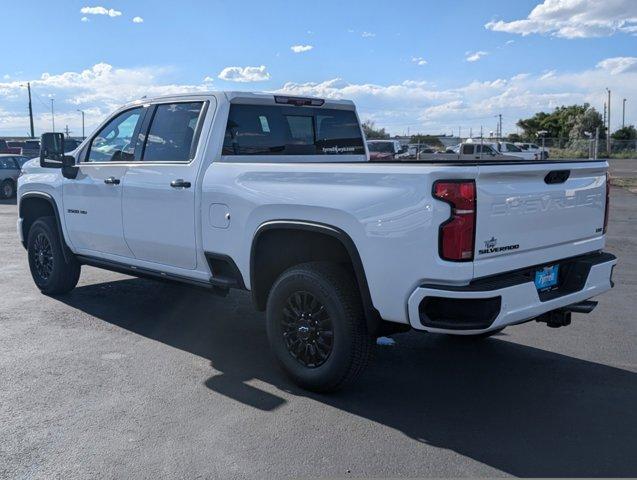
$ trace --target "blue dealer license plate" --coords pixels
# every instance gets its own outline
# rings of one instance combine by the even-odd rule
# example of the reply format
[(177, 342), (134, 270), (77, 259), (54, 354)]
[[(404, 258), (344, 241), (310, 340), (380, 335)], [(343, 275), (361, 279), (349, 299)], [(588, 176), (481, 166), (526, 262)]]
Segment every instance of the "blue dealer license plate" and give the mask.
[(553, 265), (542, 268), (536, 271), (534, 283), (538, 291), (545, 291), (557, 286), (558, 282), (558, 277), (559, 265)]

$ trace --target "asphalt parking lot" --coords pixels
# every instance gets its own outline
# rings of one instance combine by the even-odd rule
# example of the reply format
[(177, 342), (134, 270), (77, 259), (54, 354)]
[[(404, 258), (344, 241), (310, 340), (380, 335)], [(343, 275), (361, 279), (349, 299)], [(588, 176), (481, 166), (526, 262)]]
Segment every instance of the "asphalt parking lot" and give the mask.
[(262, 314), (253, 311), (247, 292), (234, 292), (225, 299), (182, 286), (159, 283), (84, 267), (79, 286), (72, 293), (54, 299), (41, 295), (30, 279), (25, 254), (15, 235), (16, 202), (5, 201), (0, 206), (1, 283), (0, 310), (0, 478), (165, 478), (226, 478), (404, 476), (637, 476), (637, 287), (637, 194), (613, 187), (608, 249), (621, 259), (615, 271), (615, 289), (599, 298), (599, 306), (591, 315), (574, 315), (572, 326), (555, 330), (533, 322), (508, 329), (494, 338), (480, 342), (460, 341), (429, 334), (410, 333), (398, 335), (394, 346), (379, 346), (370, 368), (355, 387), (331, 396), (308, 394), (286, 380), (276, 366), (268, 348)]

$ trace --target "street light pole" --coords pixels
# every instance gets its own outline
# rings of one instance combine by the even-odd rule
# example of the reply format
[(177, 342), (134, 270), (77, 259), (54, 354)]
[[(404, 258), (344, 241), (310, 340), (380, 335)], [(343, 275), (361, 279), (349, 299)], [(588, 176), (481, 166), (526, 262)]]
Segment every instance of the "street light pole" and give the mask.
[(28, 96), (29, 120), (30, 118), (30, 132), (31, 138), (34, 138), (34, 126), (33, 117), (32, 102), (31, 95), (30, 82), (27, 82)]
[(82, 138), (84, 141), (85, 137), (85, 113), (83, 110), (77, 109), (77, 111), (81, 113), (82, 119)]
[(55, 99), (51, 98), (51, 105), (52, 123), (52, 131), (55, 132), (55, 128), (54, 111), (54, 100)]
[(611, 148), (611, 90), (608, 88), (606, 88), (608, 95), (607, 114), (608, 112), (607, 118), (608, 122), (607, 135), (607, 153), (610, 158)]
[(622, 114), (622, 129), (625, 128), (625, 114), (626, 98), (623, 99)]

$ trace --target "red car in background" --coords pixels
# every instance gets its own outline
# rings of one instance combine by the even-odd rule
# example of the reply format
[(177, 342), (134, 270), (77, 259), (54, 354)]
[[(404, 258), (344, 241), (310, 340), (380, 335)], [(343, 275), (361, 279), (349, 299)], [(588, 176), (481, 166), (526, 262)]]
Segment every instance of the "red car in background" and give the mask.
[(10, 147), (7, 142), (6, 140), (0, 139), (0, 154), (16, 154), (20, 155), (21, 153), (21, 148), (17, 147)]
[(397, 155), (406, 151), (406, 148), (403, 148), (398, 140), (368, 140), (367, 145), (370, 157), (370, 161), (385, 161), (394, 160)]

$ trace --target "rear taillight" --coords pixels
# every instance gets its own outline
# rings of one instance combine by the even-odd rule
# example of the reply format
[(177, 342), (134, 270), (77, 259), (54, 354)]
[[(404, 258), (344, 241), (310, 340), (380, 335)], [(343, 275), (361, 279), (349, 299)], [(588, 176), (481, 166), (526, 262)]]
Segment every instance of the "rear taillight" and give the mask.
[(605, 208), (604, 219), (603, 230), (604, 235), (607, 231), (609, 215), (610, 190), (610, 177), (608, 173), (606, 173), (606, 185)]
[(441, 180), (434, 183), (433, 194), (434, 198), (444, 201), (451, 206), (451, 217), (440, 226), (439, 235), (439, 254), (442, 259), (452, 261), (473, 261), (475, 238), (476, 212), (476, 192), (475, 181), (471, 180)]

